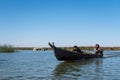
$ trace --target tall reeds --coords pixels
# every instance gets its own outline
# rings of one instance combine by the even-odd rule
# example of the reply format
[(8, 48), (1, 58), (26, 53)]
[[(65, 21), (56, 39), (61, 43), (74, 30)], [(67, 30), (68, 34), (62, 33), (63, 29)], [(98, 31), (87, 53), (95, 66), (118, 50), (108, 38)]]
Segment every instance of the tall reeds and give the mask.
[(14, 47), (11, 45), (0, 45), (0, 52), (14, 52)]

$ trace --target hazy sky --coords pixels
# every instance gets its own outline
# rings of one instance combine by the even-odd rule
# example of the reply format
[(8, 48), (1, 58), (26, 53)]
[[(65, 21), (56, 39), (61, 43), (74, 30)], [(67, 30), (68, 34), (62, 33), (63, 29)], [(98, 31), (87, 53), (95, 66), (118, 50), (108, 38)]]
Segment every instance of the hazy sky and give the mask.
[(50, 42), (54, 42), (58, 46), (71, 46), (75, 45), (84, 46), (89, 46), (94, 45), (98, 43), (103, 46), (120, 46), (120, 36), (119, 38), (120, 32), (120, 0), (0, 0), (0, 44), (11, 44), (15, 46), (37, 46), (35, 47), (44, 46), (48, 46), (47, 43)]

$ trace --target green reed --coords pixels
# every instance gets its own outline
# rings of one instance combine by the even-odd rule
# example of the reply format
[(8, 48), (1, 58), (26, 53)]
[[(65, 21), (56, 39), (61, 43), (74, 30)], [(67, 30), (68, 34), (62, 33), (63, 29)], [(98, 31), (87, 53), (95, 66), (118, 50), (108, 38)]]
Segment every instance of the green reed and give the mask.
[(13, 46), (11, 45), (0, 45), (0, 52), (14, 52), (15, 51)]

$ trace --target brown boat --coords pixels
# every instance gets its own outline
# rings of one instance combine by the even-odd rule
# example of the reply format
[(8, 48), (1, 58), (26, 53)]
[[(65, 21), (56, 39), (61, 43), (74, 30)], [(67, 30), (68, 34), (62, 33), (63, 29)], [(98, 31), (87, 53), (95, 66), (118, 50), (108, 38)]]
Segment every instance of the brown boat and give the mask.
[(91, 53), (87, 54), (83, 53), (79, 53), (75, 52), (62, 49), (55, 46), (54, 44), (48, 43), (50, 47), (54, 50), (54, 53), (57, 59), (61, 61), (72, 60), (78, 60), (83, 59), (96, 58), (101, 58), (104, 56), (102, 55), (93, 54)]

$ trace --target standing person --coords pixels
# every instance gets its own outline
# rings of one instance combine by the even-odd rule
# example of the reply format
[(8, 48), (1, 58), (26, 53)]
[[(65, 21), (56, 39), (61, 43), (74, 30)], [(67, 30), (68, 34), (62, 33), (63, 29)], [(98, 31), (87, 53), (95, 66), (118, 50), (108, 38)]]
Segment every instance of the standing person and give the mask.
[(103, 49), (98, 45), (100, 44), (96, 44), (94, 50), (95, 54), (97, 54), (100, 55), (98, 54), (103, 55)]

